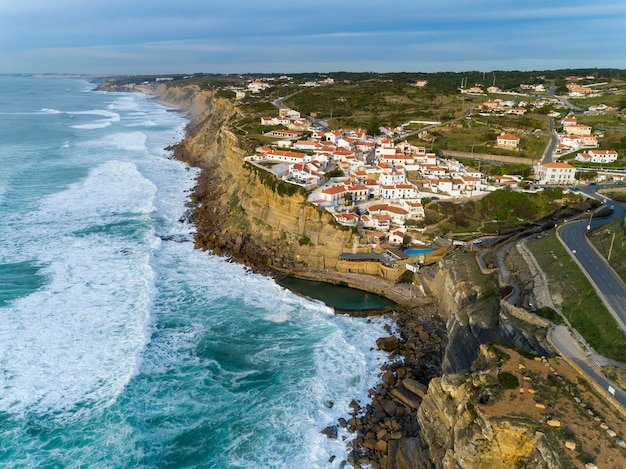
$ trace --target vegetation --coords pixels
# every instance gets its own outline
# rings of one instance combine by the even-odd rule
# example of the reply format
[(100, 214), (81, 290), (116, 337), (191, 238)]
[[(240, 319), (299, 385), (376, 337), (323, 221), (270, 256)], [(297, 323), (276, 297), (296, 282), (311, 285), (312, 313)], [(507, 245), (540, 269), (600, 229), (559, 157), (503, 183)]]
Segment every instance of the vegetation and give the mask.
[(623, 218), (609, 223), (593, 230), (588, 234), (588, 239), (609, 262), (611, 266), (622, 279), (626, 283), (626, 232)]
[(446, 200), (432, 201), (425, 209), (425, 220), (427, 225), (435, 225), (440, 234), (457, 233), (469, 233), (473, 235), (481, 233), (490, 234), (507, 234), (528, 226), (533, 223), (539, 222), (564, 207), (570, 207), (571, 213), (578, 213), (591, 207), (591, 202), (584, 201), (581, 196), (572, 193), (564, 194), (562, 188), (548, 189), (535, 193), (519, 192), (508, 189), (503, 189), (492, 192), (479, 200), (455, 201)]
[(249, 170), (257, 175), (262, 184), (269, 188), (274, 192), (282, 196), (292, 196), (296, 194), (305, 195), (306, 191), (303, 187), (293, 184), (288, 183), (279, 179), (272, 173), (249, 163), (245, 163), (244, 166)]
[[(590, 283), (553, 233), (540, 239), (529, 241), (528, 245), (548, 279), (549, 287), (555, 302), (572, 325), (597, 352), (607, 357), (622, 361), (626, 361), (626, 338), (611, 315), (604, 306)], [(576, 292), (575, 296), (565, 292)]]
[(515, 389), (519, 387), (519, 379), (514, 375), (510, 373), (506, 372), (500, 372), (497, 377), (499, 385), (506, 389)]
[(563, 324), (563, 318), (555, 311), (551, 308), (547, 307), (542, 307), (532, 312), (556, 324)]
[(415, 278), (415, 276), (414, 272), (407, 270), (397, 279), (396, 283), (401, 283), (412, 284)]

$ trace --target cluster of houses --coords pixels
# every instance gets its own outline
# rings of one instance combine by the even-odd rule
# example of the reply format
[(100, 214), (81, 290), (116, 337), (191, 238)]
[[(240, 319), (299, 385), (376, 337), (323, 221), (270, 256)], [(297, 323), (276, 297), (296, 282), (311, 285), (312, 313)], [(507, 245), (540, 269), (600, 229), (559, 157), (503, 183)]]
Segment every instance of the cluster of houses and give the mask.
[(614, 150), (602, 150), (594, 149), (586, 152), (582, 152), (578, 154), (575, 158), (576, 161), (580, 161), (586, 163), (594, 163), (601, 164), (612, 163), (618, 159), (618, 152)]
[(518, 103), (512, 100), (491, 99), (484, 102), (479, 106), (478, 111), (479, 115), (486, 116), (497, 115), (495, 116), (511, 115), (524, 116), (527, 111), (526, 107), (527, 103), (523, 101)]
[[(404, 235), (406, 222), (410, 220), (420, 220), (424, 218), (423, 197), (455, 197), (477, 195), (496, 188), (488, 185), (480, 171), (466, 167), (455, 160), (439, 158), (427, 149), (404, 142), (397, 143), (386, 134), (393, 132), (388, 129), (377, 137), (369, 136), (364, 129), (356, 128), (333, 130), (322, 130), (309, 126), (310, 136), (305, 140), (299, 140), (301, 134), (295, 131), (287, 138), (284, 130), (279, 132), (286, 138), (276, 141), (276, 146), (257, 147), (256, 154), (244, 157), (247, 161), (264, 167), (286, 182), (303, 186), (312, 191), (309, 197), (311, 202), (324, 207), (333, 214), (338, 223), (348, 226), (361, 226), (381, 232), (390, 237), (400, 238)], [(287, 126), (302, 118), (297, 112), (281, 109), (278, 118)], [(344, 176), (329, 180), (324, 174), (334, 168), (342, 169)], [(517, 183), (514, 179), (502, 178), (501, 184)], [(412, 179), (419, 181), (419, 186), (409, 180), (409, 173), (413, 174)], [(262, 118), (262, 124), (269, 123), (273, 118)]]
[(592, 127), (588, 125), (579, 123), (575, 116), (568, 116), (561, 119), (561, 124), (563, 127), (563, 131), (558, 134), (559, 144), (557, 150), (557, 154), (567, 153), (578, 150), (582, 148), (598, 148), (598, 140), (596, 136), (592, 134)]

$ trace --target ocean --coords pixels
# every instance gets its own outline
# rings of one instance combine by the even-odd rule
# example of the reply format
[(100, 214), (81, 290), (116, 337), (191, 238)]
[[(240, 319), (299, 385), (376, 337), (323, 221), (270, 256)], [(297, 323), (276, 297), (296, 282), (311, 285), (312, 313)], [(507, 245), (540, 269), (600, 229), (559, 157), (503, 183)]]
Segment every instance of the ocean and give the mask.
[(383, 322), (335, 314), (326, 304), (295, 295), (265, 276), (193, 247), (194, 227), (186, 221), (186, 204), (198, 172), (171, 158), (165, 147), (182, 139), (186, 117), (157, 103), (153, 97), (144, 94), (99, 92), (87, 80), (0, 76), (0, 467), (37, 468), (315, 468), (338, 467), (348, 454), (342, 437), (351, 437), (340, 427), (338, 440), (328, 439), (319, 432), (349, 414), (351, 400), (367, 401), (368, 390), (378, 383), (384, 355), (376, 350), (375, 339), (385, 334)]

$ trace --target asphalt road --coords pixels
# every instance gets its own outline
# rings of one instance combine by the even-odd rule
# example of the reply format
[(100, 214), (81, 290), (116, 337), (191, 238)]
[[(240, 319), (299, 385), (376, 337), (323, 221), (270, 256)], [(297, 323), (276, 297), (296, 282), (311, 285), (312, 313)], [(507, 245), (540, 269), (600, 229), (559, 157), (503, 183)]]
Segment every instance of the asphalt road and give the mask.
[(586, 355), (579, 346), (575, 343), (567, 330), (564, 326), (557, 326), (555, 330), (551, 331), (550, 337), (553, 342), (559, 349), (562, 355), (569, 357), (573, 361), (592, 379), (603, 389), (607, 391), (612, 388), (614, 391), (614, 397), (622, 406), (626, 408), (626, 393), (617, 387), (612, 383), (602, 374), (597, 366), (592, 365), (590, 361), (582, 358)]
[(611, 205), (614, 209), (611, 216), (602, 218), (589, 216), (589, 218), (565, 224), (558, 229), (558, 235), (569, 249), (578, 263), (591, 279), (608, 309), (616, 318), (621, 327), (626, 331), (626, 286), (619, 276), (609, 267), (605, 259), (596, 252), (588, 241), (585, 234), (589, 226), (593, 228), (597, 227), (619, 218), (623, 219), (626, 214), (626, 209), (621, 205), (608, 199), (606, 205)]
[(557, 147), (559, 141), (557, 133), (555, 132), (554, 119), (549, 119), (549, 130), (551, 135), (551, 139), (543, 153), (542, 158), (540, 162), (542, 164), (553, 162), (553, 156)]

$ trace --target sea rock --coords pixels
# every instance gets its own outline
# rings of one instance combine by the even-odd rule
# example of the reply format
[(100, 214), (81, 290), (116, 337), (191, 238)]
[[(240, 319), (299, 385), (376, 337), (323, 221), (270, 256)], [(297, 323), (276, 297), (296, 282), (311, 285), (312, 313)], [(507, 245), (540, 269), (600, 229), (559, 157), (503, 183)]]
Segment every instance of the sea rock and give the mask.
[(353, 399), (348, 406), (356, 412), (360, 411), (361, 409), (361, 407), (356, 400)]
[(387, 442), (384, 440), (378, 440), (374, 448), (374, 450), (384, 452), (388, 451), (387, 450)]
[(427, 386), (426, 386), (419, 382), (415, 380), (409, 378), (405, 378), (402, 382), (404, 387), (420, 398), (423, 399), (428, 390)]
[(391, 400), (389, 399), (383, 399), (382, 402), (383, 409), (384, 409), (388, 416), (392, 417), (396, 416), (396, 412), (398, 408), (397, 404)]
[(320, 432), (329, 438), (334, 439), (338, 438), (337, 437), (337, 427), (335, 426), (328, 426)]
[(396, 399), (401, 403), (413, 409), (417, 409), (421, 401), (419, 397), (413, 393), (405, 389), (394, 388), (390, 393), (390, 397), (391, 396)]
[(398, 338), (394, 336), (389, 336), (387, 337), (382, 337), (377, 339), (376, 342), (377, 346), (382, 350), (387, 352), (391, 352), (396, 350), (400, 347), (400, 342)]

